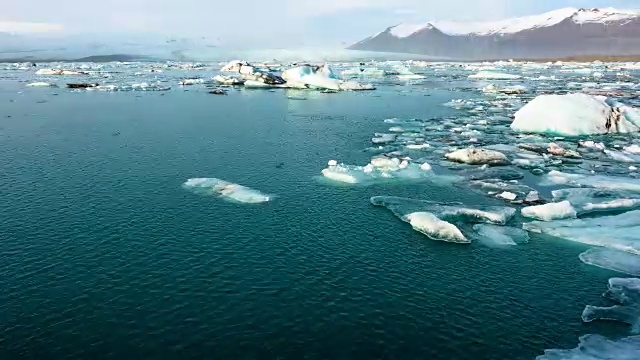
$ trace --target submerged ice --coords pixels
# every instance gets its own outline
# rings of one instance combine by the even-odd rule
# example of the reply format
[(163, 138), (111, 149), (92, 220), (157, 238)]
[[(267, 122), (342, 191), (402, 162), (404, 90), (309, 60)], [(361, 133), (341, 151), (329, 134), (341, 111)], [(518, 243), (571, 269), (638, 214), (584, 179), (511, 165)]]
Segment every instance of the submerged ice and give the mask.
[[(636, 278), (613, 278), (609, 280), (608, 289), (603, 295), (606, 298), (619, 304), (613, 306), (603, 307), (587, 305), (583, 311), (581, 319), (585, 322), (590, 322), (602, 320), (613, 321), (629, 324), (633, 333), (640, 334), (640, 279)], [(640, 351), (636, 354), (640, 355)]]
[(538, 356), (535, 360), (637, 360), (640, 352), (640, 336), (632, 336), (618, 340), (611, 340), (599, 335), (587, 335), (580, 338), (580, 345), (574, 349), (564, 350), (556, 349), (546, 350), (544, 355)]
[(262, 203), (270, 201), (272, 197), (250, 188), (237, 184), (214, 178), (193, 178), (188, 180), (182, 185), (187, 189), (197, 194), (218, 196), (231, 201), (242, 203)]

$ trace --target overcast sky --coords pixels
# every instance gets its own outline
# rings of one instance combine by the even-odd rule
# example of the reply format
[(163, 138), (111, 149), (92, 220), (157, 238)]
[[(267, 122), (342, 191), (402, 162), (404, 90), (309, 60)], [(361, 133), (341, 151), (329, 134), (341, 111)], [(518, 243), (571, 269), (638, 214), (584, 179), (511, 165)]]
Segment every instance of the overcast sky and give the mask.
[(640, 0), (361, 0), (239, 0), (234, 1), (216, 0), (69, 0), (8, 0), (3, 5), (0, 14), (0, 31), (28, 31), (95, 34), (132, 33), (193, 37), (205, 36), (226, 45), (241, 43), (250, 46), (261, 44), (268, 46), (304, 46), (337, 45), (353, 42), (401, 22), (421, 23), (431, 20), (492, 20), (538, 13), (564, 7), (614, 7), (627, 9), (640, 8)]

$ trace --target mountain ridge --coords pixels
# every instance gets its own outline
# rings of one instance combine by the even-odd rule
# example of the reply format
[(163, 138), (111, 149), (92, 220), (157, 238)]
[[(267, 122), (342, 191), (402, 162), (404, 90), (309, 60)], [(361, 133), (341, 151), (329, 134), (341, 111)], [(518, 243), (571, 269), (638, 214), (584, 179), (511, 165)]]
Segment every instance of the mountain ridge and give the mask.
[(434, 56), (441, 56), (462, 60), (474, 60), (494, 58), (555, 58), (576, 56), (607, 55), (640, 55), (640, 10), (620, 10), (612, 8), (594, 9), (564, 8), (541, 14), (489, 22), (460, 22), (432, 21), (418, 25), (406, 24), (394, 25), (347, 48), (357, 50), (411, 53)]

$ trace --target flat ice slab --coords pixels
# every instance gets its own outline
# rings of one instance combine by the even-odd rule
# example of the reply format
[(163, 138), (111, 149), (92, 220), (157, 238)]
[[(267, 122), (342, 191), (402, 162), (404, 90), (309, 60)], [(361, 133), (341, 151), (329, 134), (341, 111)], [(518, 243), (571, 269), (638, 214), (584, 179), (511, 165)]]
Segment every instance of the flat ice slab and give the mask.
[(237, 184), (214, 178), (193, 178), (188, 180), (182, 185), (187, 189), (197, 194), (218, 196), (227, 200), (240, 203), (261, 203), (270, 201), (272, 197), (250, 188)]

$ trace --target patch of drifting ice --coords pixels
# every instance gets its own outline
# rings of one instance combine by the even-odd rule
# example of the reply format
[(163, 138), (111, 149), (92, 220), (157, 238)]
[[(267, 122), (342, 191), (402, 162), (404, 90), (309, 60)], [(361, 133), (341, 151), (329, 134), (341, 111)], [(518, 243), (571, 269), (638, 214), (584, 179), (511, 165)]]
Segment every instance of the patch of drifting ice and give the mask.
[[(582, 314), (582, 320), (585, 322), (591, 322), (599, 320), (604, 320), (615, 321), (632, 325), (632, 333), (640, 333), (640, 279), (634, 278), (613, 278), (609, 280), (608, 291), (603, 296), (620, 304), (609, 307), (600, 307), (587, 305)], [(640, 352), (639, 350), (636, 357)]]
[(587, 335), (580, 338), (580, 343), (577, 348), (568, 350), (560, 350), (558, 349), (546, 350), (544, 355), (538, 356), (535, 360), (637, 360), (640, 352), (640, 337), (636, 336), (629, 337), (618, 340), (611, 340), (599, 335)]
[(640, 276), (640, 256), (626, 252), (602, 248), (593, 248), (579, 255), (579, 257), (582, 262), (586, 264), (602, 268), (627, 274), (633, 276)]
[(193, 178), (187, 180), (183, 185), (183, 187), (195, 193), (205, 195), (216, 195), (228, 200), (240, 203), (262, 203), (270, 201), (272, 197), (264, 194), (256, 190), (237, 184), (214, 178)]
[(552, 135), (573, 136), (596, 134), (640, 132), (640, 114), (637, 110), (619, 103), (609, 104), (606, 97), (576, 93), (564, 95), (540, 95), (526, 105), (515, 114), (515, 119), (510, 127), (515, 131), (527, 133), (540, 133)]
[(479, 241), (488, 246), (511, 246), (516, 245), (519, 243), (525, 243), (529, 241), (529, 236), (527, 232), (521, 229), (516, 228), (482, 224), (474, 225), (473, 229), (478, 234)]
[(452, 152), (445, 155), (446, 159), (452, 161), (474, 165), (490, 164), (491, 165), (505, 165), (509, 163), (509, 161), (506, 155), (497, 151), (478, 148), (466, 148), (468, 149), (463, 149)]
[(624, 146), (624, 151), (630, 154), (639, 155), (640, 155), (640, 146), (635, 144), (625, 147)]
[(35, 82), (25, 85), (28, 87), (51, 87), (55, 86), (54, 84), (46, 82)]
[(437, 179), (429, 166), (420, 165), (396, 158), (389, 158), (380, 157), (373, 158), (369, 164), (365, 166), (358, 166), (339, 164), (335, 161), (331, 161), (326, 168), (322, 170), (322, 175), (327, 178), (334, 181), (350, 184), (366, 184), (372, 182), (381, 181), (385, 182), (394, 180), (409, 181), (423, 180), (428, 178)]
[(522, 77), (523, 76), (504, 73), (493, 72), (487, 71), (481, 71), (481, 72), (469, 76), (470, 79), (481, 79), (504, 80), (512, 80), (521, 79)]
[(524, 229), (531, 232), (544, 233), (549, 235), (567, 240), (616, 250), (625, 251), (635, 254), (640, 255), (640, 211), (636, 210), (619, 215), (596, 218), (568, 220), (564, 220), (549, 222), (534, 221), (523, 225)]
[(550, 221), (564, 219), (577, 218), (577, 213), (569, 201), (563, 201), (558, 203), (550, 203), (541, 205), (526, 207), (521, 210), (523, 216), (530, 218), (537, 219), (535, 220)]
[(564, 173), (559, 171), (554, 170), (546, 174), (542, 185), (568, 185), (580, 187), (589, 187), (614, 190), (623, 190), (635, 192), (640, 192), (640, 180), (629, 178), (618, 177), (602, 175), (585, 175)]
[(631, 155), (627, 155), (621, 152), (610, 150), (604, 150), (604, 153), (609, 156), (609, 157), (615, 161), (622, 162), (633, 163), (640, 162), (640, 158), (637, 156)]

